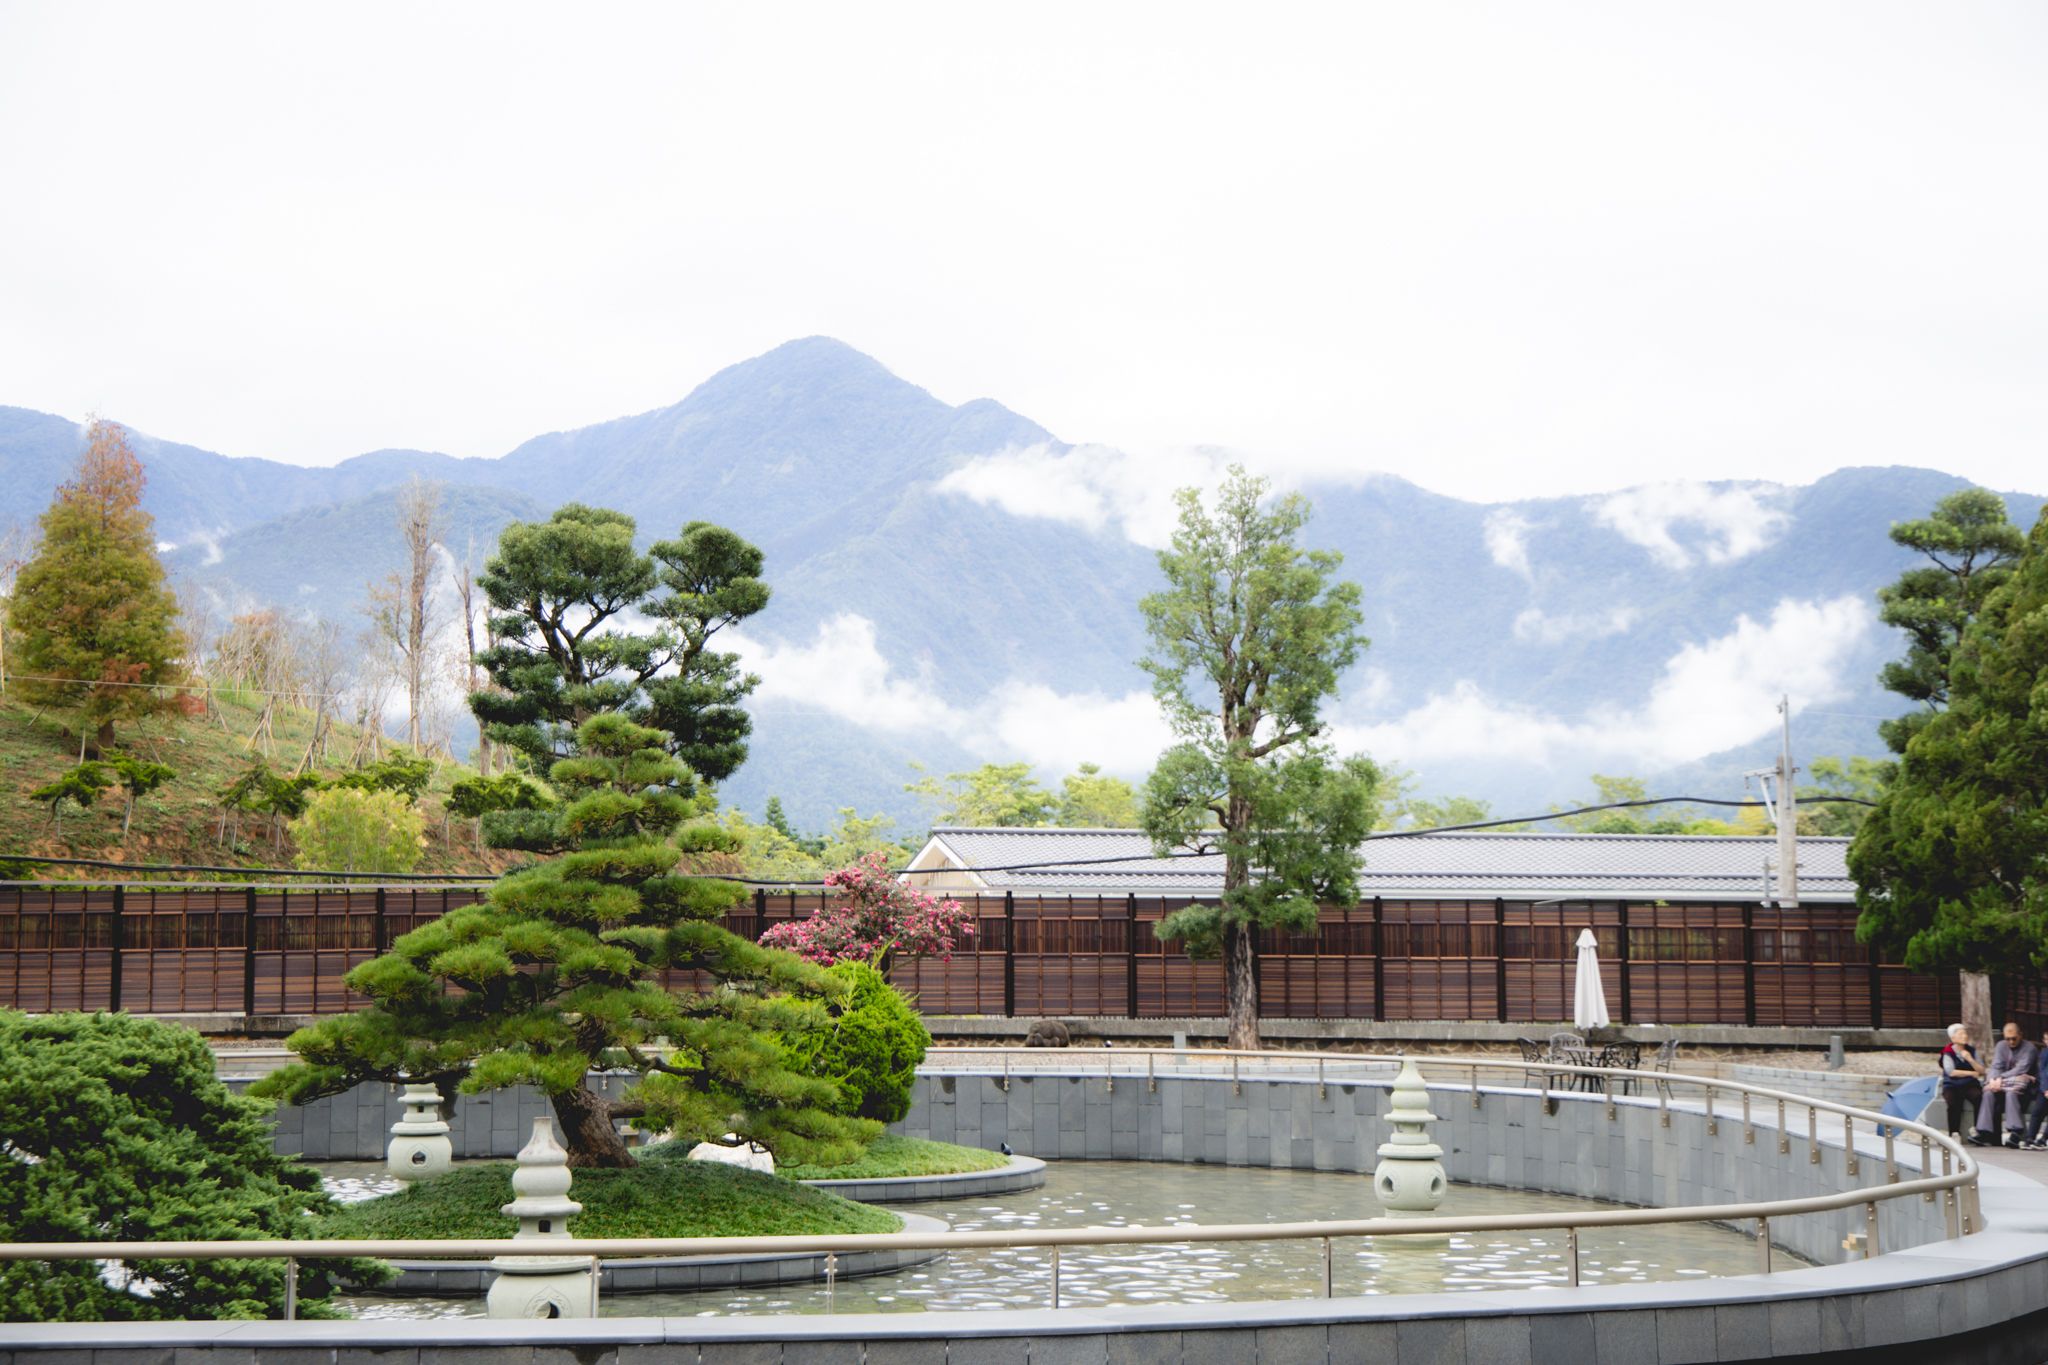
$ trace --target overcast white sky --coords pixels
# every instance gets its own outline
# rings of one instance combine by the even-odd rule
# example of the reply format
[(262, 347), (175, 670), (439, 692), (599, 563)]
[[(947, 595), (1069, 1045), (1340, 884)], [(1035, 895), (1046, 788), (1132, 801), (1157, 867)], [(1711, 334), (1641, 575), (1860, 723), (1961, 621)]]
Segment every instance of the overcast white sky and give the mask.
[(0, 0), (0, 403), (113, 416), (153, 433), (232, 453), (318, 464), (387, 445), (496, 456), (529, 436), (671, 403), (716, 369), (797, 335), (837, 335), (951, 402), (992, 395), (1070, 439), (1151, 452), (1220, 443), (1283, 471), (1388, 471), (1475, 498), (1601, 490), (1665, 477), (1808, 479), (1847, 463), (1927, 463), (2002, 486), (2041, 489), (2048, 376), (2048, 9), (2036, 4), (1383, 4), (1312, 7), (1090, 4), (551, 7), (21, 4)]

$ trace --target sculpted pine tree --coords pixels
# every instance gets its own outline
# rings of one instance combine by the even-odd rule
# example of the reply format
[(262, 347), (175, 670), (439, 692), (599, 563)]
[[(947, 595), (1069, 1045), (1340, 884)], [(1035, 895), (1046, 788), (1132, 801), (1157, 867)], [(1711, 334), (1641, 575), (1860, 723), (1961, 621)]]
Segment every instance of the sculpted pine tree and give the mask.
[(41, 537), (34, 553), (20, 569), (8, 602), (9, 673), (20, 679), (21, 694), (36, 705), (75, 709), (102, 751), (114, 744), (117, 722), (161, 711), (171, 703), (153, 687), (179, 680), (183, 642), (175, 625), (178, 610), (158, 559), (152, 519), (141, 504), (145, 475), (121, 425), (98, 419), (88, 428), (87, 445), (71, 481), (61, 486), (40, 521)]
[(1879, 592), (1881, 620), (1905, 632), (1909, 644), (1904, 658), (1885, 665), (1878, 678), (1884, 687), (1923, 705), (1920, 709), (1880, 723), (1880, 733), (1893, 752), (1903, 754), (1912, 735), (1949, 702), (1951, 657), (1963, 633), (1993, 591), (2008, 579), (2025, 542), (2024, 532), (2009, 521), (2003, 500), (1987, 489), (1971, 488), (1943, 497), (1927, 519), (1895, 524), (1889, 533), (1893, 542), (1922, 554), (1928, 562), (1913, 568)]
[[(484, 903), (452, 912), (399, 938), (386, 955), (351, 970), (346, 983), (372, 1001), (370, 1009), (322, 1020), (288, 1040), (301, 1061), (263, 1081), (258, 1091), (297, 1102), (345, 1090), (364, 1080), (412, 1077), (471, 1093), (526, 1083), (549, 1095), (574, 1165), (623, 1167), (635, 1164), (613, 1124), (623, 1118), (693, 1143), (733, 1133), (766, 1145), (784, 1161), (835, 1163), (853, 1159), (879, 1128), (832, 1112), (837, 1086), (794, 1069), (782, 1039), (823, 1026), (828, 1003), (845, 996), (847, 985), (815, 965), (737, 938), (717, 922), (743, 888), (681, 871), (686, 855), (724, 852), (731, 841), (721, 828), (682, 824), (702, 809), (689, 771), (665, 750), (666, 735), (609, 713), (584, 721), (574, 733), (578, 755), (555, 762), (549, 776), (565, 805), (523, 815), (550, 820), (557, 857), (499, 880)], [(620, 1096), (609, 1097), (590, 1087), (589, 1076), (599, 1068), (638, 1075)], [(706, 973), (710, 989), (663, 986), (663, 974)]]
[(1225, 972), (1230, 1048), (1258, 1046), (1257, 939), (1260, 931), (1315, 932), (1317, 902), (1355, 899), (1359, 841), (1375, 825), (1378, 770), (1364, 757), (1339, 758), (1322, 742), (1321, 707), (1365, 645), (1357, 584), (1334, 580), (1341, 556), (1302, 549), (1295, 540), (1310, 515), (1307, 501), (1294, 494), (1263, 504), (1268, 484), (1232, 467), (1209, 516), (1192, 488), (1178, 493), (1179, 522), (1170, 547), (1158, 555), (1168, 588), (1140, 601), (1153, 651), (1142, 663), (1179, 742), (1164, 754), (1147, 783), (1142, 819), (1158, 851), (1221, 851), (1225, 866), (1221, 902), (1174, 911), (1158, 927), (1161, 938), (1181, 941), (1194, 956), (1221, 956)]
[[(665, 731), (667, 748), (703, 780), (722, 781), (742, 764), (752, 723), (740, 704), (759, 682), (739, 668), (737, 656), (709, 648), (716, 633), (761, 610), (769, 599), (760, 550), (726, 529), (697, 521), (642, 554), (634, 548), (634, 519), (618, 512), (571, 503), (543, 523), (512, 523), (477, 581), (493, 612), (488, 625), (493, 644), (477, 657), (494, 687), (471, 693), (470, 704), (488, 736), (525, 754), (540, 768), (570, 752), (576, 726), (602, 711), (616, 711)], [(639, 631), (626, 628), (633, 620), (649, 623)]]
[(1850, 845), (1849, 867), (1858, 887), (1858, 938), (1899, 953), (1914, 970), (1954, 969), (1980, 974), (2048, 965), (2048, 705), (2048, 514), (2042, 515), (2001, 587), (1989, 594), (1952, 653), (1946, 709), (1928, 716), (1906, 745), (1896, 777)]

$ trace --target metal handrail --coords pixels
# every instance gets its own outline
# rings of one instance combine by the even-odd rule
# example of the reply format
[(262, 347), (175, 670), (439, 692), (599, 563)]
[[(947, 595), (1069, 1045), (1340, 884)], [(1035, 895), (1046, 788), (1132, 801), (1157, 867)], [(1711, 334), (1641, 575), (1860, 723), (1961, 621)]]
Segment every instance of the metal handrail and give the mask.
[[(421, 1260), (542, 1256), (589, 1258), (636, 1258), (824, 1254), (829, 1297), (838, 1253), (869, 1251), (1037, 1247), (1053, 1250), (1053, 1303), (1059, 1302), (1058, 1249), (1064, 1247), (1317, 1239), (1324, 1243), (1325, 1294), (1331, 1294), (1329, 1242), (1340, 1237), (1435, 1236), (1480, 1232), (1562, 1230), (1567, 1234), (1569, 1283), (1579, 1284), (1578, 1230), (1696, 1222), (1755, 1224), (1761, 1270), (1770, 1271), (1770, 1219), (1862, 1207), (1866, 1209), (1865, 1257), (1877, 1255), (1877, 1205), (1896, 1198), (1944, 1196), (1947, 1230), (1964, 1236), (1983, 1229), (1977, 1191), (1980, 1166), (1964, 1145), (1919, 1122), (1743, 1082), (1669, 1072), (1431, 1055), (1428, 1065), (1467, 1070), (1476, 1105), (1481, 1070), (1537, 1071), (1603, 1079), (1605, 1103), (1647, 1104), (1647, 1099), (1613, 1096), (1612, 1081), (1623, 1078), (1703, 1088), (1710, 1133), (1721, 1116), (1714, 1108), (1715, 1093), (1724, 1090), (1778, 1102), (1780, 1152), (1790, 1151), (1785, 1104), (1808, 1108), (1808, 1144), (1817, 1161), (1819, 1112), (1843, 1115), (1847, 1173), (1855, 1174), (1854, 1123), (1860, 1119), (1878, 1128), (1920, 1135), (1921, 1175), (1901, 1181), (1891, 1133), (1887, 1135), (1886, 1182), (1856, 1189), (1798, 1198), (1728, 1204), (1515, 1215), (1400, 1217), (1286, 1223), (750, 1237), (369, 1240), (265, 1239), (210, 1241), (0, 1243), (0, 1260), (152, 1260), (287, 1259), (288, 1283), (295, 1282), (297, 1262), (363, 1257)], [(1229, 1057), (1237, 1075), (1243, 1058), (1401, 1062), (1399, 1054), (1128, 1049), (1109, 1049), (1109, 1055), (1168, 1054), (1180, 1059)], [(1552, 1092), (1545, 1086), (1545, 1100), (1600, 1101), (1602, 1092)], [(1070, 1051), (1047, 1062), (1069, 1063), (1096, 1054)], [(1747, 1141), (1755, 1140), (1747, 1102), (1741, 1115)], [(1935, 1148), (1943, 1153), (1943, 1173), (1931, 1173)], [(932, 1049), (929, 1056), (971, 1049)]]

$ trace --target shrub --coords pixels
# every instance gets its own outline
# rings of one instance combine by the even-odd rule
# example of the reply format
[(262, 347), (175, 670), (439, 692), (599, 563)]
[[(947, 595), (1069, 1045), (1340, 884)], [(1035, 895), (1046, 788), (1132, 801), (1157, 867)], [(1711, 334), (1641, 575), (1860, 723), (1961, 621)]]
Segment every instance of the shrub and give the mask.
[(334, 788), (312, 795), (303, 814), (288, 826), (297, 847), (296, 861), (301, 868), (357, 872), (408, 872), (416, 863), (425, 844), (423, 818), (403, 794), (390, 791), (368, 791), (352, 788)]
[[(307, 1216), (330, 1208), (315, 1172), (274, 1154), (265, 1103), (233, 1095), (216, 1077), (213, 1059), (200, 1035), (181, 1027), (120, 1015), (0, 1013), (0, 1197), (0, 1240), (19, 1243), (100, 1240), (226, 1240), (304, 1236)], [(0, 1319), (15, 1321), (141, 1320), (280, 1317), (284, 1308), (285, 1265), (277, 1260), (0, 1262)], [(302, 1313), (334, 1317), (318, 1301), (335, 1266), (304, 1266)], [(373, 1262), (347, 1262), (350, 1278), (373, 1284), (389, 1274)]]
[(880, 971), (862, 962), (841, 962), (828, 970), (851, 983), (847, 1003), (830, 1025), (802, 1038), (794, 1048), (801, 1066), (812, 1075), (837, 1082), (841, 1088), (840, 1114), (888, 1122), (902, 1120), (910, 1109), (915, 1071), (933, 1040), (907, 997), (888, 984)]

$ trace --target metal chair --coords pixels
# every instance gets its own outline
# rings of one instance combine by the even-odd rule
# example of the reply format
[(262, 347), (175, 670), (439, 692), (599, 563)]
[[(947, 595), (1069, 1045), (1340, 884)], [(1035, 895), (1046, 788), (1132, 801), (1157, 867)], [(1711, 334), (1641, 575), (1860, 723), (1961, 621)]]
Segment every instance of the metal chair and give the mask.
[[(1519, 1038), (1517, 1041), (1525, 1067), (1533, 1068), (1534, 1066), (1551, 1060), (1548, 1049), (1545, 1044), (1526, 1038)], [(1532, 1069), (1524, 1069), (1524, 1086), (1528, 1088), (1539, 1088), (1545, 1073)]]

